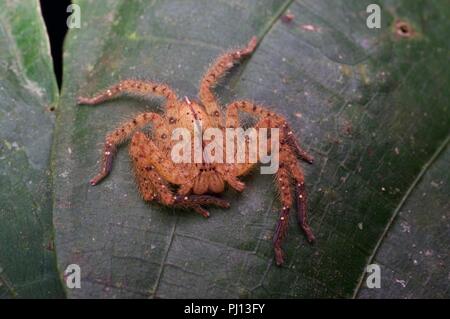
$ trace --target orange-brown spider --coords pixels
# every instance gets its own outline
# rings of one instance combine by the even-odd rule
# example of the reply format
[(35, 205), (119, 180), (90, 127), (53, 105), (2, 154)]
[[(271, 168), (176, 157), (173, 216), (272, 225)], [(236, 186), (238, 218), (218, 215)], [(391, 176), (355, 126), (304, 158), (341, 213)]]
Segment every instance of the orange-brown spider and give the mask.
[[(171, 139), (173, 130), (180, 127), (192, 130), (194, 121), (200, 121), (203, 129), (211, 127), (222, 129), (239, 127), (238, 111), (250, 113), (259, 120), (255, 128), (279, 128), (279, 168), (276, 174), (276, 182), (282, 206), (273, 241), (277, 266), (283, 264), (283, 253), (281, 245), (287, 231), (290, 208), (293, 204), (292, 185), (295, 190), (297, 212), (299, 225), (304, 231), (309, 242), (314, 241), (314, 236), (307, 222), (306, 209), (307, 202), (303, 172), (297, 162), (297, 157), (312, 164), (313, 158), (302, 150), (285, 119), (280, 115), (249, 101), (235, 101), (227, 106), (225, 119), (218, 102), (212, 90), (215, 84), (235, 63), (253, 52), (257, 44), (257, 38), (253, 37), (246, 47), (240, 50), (231, 51), (220, 56), (207, 71), (200, 84), (199, 98), (201, 102), (191, 101), (187, 98), (183, 100), (178, 99), (174, 91), (167, 85), (153, 82), (136, 80), (124, 80), (91, 98), (78, 97), (78, 104), (96, 105), (123, 93), (143, 95), (150, 94), (166, 98), (164, 115), (150, 112), (140, 114), (107, 135), (104, 147), (100, 173), (91, 180), (91, 185), (96, 185), (110, 173), (114, 156), (119, 145), (132, 135), (129, 151), (133, 164), (139, 191), (145, 201), (156, 201), (164, 205), (191, 208), (205, 217), (209, 217), (209, 212), (202, 206), (213, 205), (225, 208), (230, 206), (228, 202), (210, 194), (223, 192), (226, 184), (238, 191), (243, 191), (246, 185), (237, 178), (250, 172), (256, 163), (245, 162), (240, 164), (220, 163), (174, 163), (170, 155), (174, 143)], [(151, 138), (139, 130), (152, 123), (153, 133)]]

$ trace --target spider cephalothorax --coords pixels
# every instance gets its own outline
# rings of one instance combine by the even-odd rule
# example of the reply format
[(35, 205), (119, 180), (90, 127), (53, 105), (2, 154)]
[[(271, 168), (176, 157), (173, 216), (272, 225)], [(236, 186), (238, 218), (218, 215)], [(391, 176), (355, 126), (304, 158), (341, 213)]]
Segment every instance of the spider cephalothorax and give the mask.
[[(226, 208), (230, 206), (228, 202), (211, 194), (224, 192), (226, 184), (238, 191), (243, 191), (246, 185), (237, 178), (250, 172), (256, 164), (252, 162), (236, 163), (209, 162), (199, 163), (182, 163), (174, 162), (170, 154), (175, 142), (171, 138), (175, 129), (184, 128), (192, 131), (197, 123), (201, 123), (201, 130), (216, 128), (223, 130), (227, 128), (237, 128), (240, 124), (238, 112), (246, 112), (258, 119), (255, 128), (279, 128), (279, 167), (276, 173), (276, 183), (282, 207), (273, 240), (277, 265), (283, 264), (283, 254), (281, 243), (287, 232), (289, 212), (295, 200), (299, 224), (306, 234), (308, 241), (312, 242), (314, 237), (306, 219), (306, 195), (303, 172), (298, 164), (298, 158), (312, 164), (313, 159), (300, 146), (284, 118), (264, 107), (248, 101), (235, 101), (228, 105), (224, 114), (212, 90), (217, 81), (237, 62), (242, 58), (250, 55), (258, 44), (255, 36), (245, 48), (223, 54), (215, 61), (205, 74), (200, 83), (199, 102), (187, 98), (179, 99), (171, 88), (163, 84), (137, 80), (124, 80), (91, 98), (79, 98), (77, 103), (95, 105), (123, 93), (143, 95), (152, 94), (166, 98), (165, 112), (161, 114), (150, 112), (140, 114), (107, 135), (104, 148), (100, 173), (91, 180), (91, 184), (95, 185), (108, 175), (112, 168), (112, 162), (118, 145), (131, 137), (130, 153), (139, 190), (144, 200), (159, 202), (163, 205), (190, 208), (208, 218), (209, 213), (203, 206), (212, 205)], [(150, 137), (141, 131), (148, 124), (152, 124), (152, 133)], [(296, 195), (294, 200), (292, 189)]]

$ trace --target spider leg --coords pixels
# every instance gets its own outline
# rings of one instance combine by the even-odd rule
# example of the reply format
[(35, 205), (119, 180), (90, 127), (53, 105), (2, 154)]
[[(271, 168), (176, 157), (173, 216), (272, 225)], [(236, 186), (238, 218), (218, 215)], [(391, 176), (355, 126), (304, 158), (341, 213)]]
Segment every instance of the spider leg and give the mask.
[(246, 112), (255, 116), (260, 119), (270, 119), (271, 127), (287, 128), (288, 126), (286, 122), (283, 117), (274, 112), (272, 112), (264, 106), (258, 105), (250, 101), (243, 100), (233, 102), (227, 106), (226, 121), (226, 127), (237, 127), (239, 124), (239, 120), (238, 111)]
[(166, 194), (162, 191), (158, 191), (158, 189), (153, 181), (155, 176), (150, 175), (152, 174), (147, 173), (145, 167), (139, 167), (136, 162), (134, 162), (135, 176), (139, 191), (139, 192), (144, 200), (149, 202), (154, 200), (158, 200), (158, 198), (166, 198)]
[(237, 178), (235, 174), (231, 174), (231, 172), (228, 172), (228, 174), (224, 174), (224, 180), (234, 189), (239, 192), (241, 192), (246, 188), (245, 183), (244, 183)]
[(307, 219), (307, 197), (304, 180), (304, 175), (296, 160), (295, 155), (288, 151), (286, 163), (289, 167), (290, 172), (295, 181), (295, 185), (297, 216), (299, 225), (303, 230), (306, 235), (308, 242), (312, 243), (315, 241), (315, 237), (310, 226), (309, 225)]
[[(201, 206), (212, 205), (224, 208), (228, 208), (230, 206), (228, 202), (217, 197), (206, 195), (175, 195), (170, 188), (169, 183), (179, 185), (184, 185), (190, 183), (191, 178), (182, 172), (181, 166), (176, 166), (162, 154), (152, 140), (147, 137), (141, 132), (136, 132), (133, 136), (130, 147), (130, 155), (133, 161), (136, 177), (140, 191), (144, 199), (152, 200), (157, 199), (160, 203), (165, 205), (186, 208), (191, 208), (205, 217), (209, 217), (209, 212)], [(155, 193), (148, 194), (149, 190)]]
[(286, 134), (288, 143), (295, 151), (298, 157), (304, 161), (310, 164), (313, 164), (314, 158), (305, 151), (300, 145), (293, 132), (288, 125), (284, 130)]
[(219, 56), (207, 71), (200, 82), (199, 97), (205, 107), (207, 113), (211, 119), (214, 127), (219, 127), (223, 125), (223, 120), (222, 118), (219, 104), (213, 92), (213, 88), (224, 74), (237, 62), (243, 58), (250, 55), (256, 47), (258, 40), (256, 37), (252, 37), (252, 38), (246, 47), (239, 50), (231, 51)]
[[(281, 248), (281, 243), (287, 231), (288, 218), (289, 210), (292, 205), (291, 188), (289, 181), (291, 176), (295, 181), (296, 185), (295, 188), (297, 195), (297, 214), (299, 225), (305, 233), (309, 242), (313, 242), (315, 238), (311, 229), (307, 221), (307, 200), (303, 173), (298, 164), (296, 155), (301, 159), (309, 163), (313, 163), (313, 158), (305, 151), (300, 146), (291, 129), (283, 117), (263, 107), (248, 101), (237, 101), (230, 104), (227, 108), (226, 127), (237, 127), (239, 124), (239, 118), (238, 111), (244, 111), (261, 119), (255, 127), (258, 128), (280, 128), (279, 136), (280, 148), (279, 158), (280, 162), (277, 174), (277, 184), (282, 205), (282, 209), (275, 233), (274, 240), (274, 245), (276, 260), (278, 265), (283, 264), (283, 252)], [(246, 163), (244, 164), (236, 164), (237, 169), (236, 176), (244, 175), (256, 164)], [(272, 144), (269, 138), (268, 145)]]
[[(238, 176), (246, 175), (255, 167), (257, 163), (252, 163), (248, 162), (242, 163), (238, 163), (234, 162), (233, 164), (226, 164), (218, 165), (217, 169), (220, 171), (224, 179), (231, 187), (240, 192), (245, 189), (245, 183), (244, 183), (238, 179)], [(238, 128), (239, 124), (239, 121), (237, 109), (231, 110), (231, 112), (228, 107), (227, 113), (226, 124), (226, 128)], [(262, 118), (255, 126), (256, 129), (263, 128), (271, 127), (270, 118)], [(249, 160), (249, 142), (247, 139), (245, 146), (245, 159)], [(234, 143), (234, 149), (236, 153), (237, 147), (238, 142), (235, 138)], [(269, 137), (268, 142), (268, 150), (270, 153), (270, 147), (271, 143)]]
[(297, 215), (299, 226), (302, 228), (306, 235), (308, 242), (312, 243), (315, 239), (312, 230), (307, 221), (307, 202), (303, 172), (298, 165), (297, 160), (291, 149), (284, 146), (280, 152), (280, 166), (276, 176), (277, 180), (276, 181), (282, 207), (280, 214), (280, 218), (278, 222), (273, 240), (276, 260), (277, 265), (282, 265), (284, 256), (281, 246), (282, 242), (286, 235), (288, 226), (289, 211), (293, 202), (292, 197), (290, 180), (292, 177), (295, 181), (295, 187), (296, 201)]
[[(289, 125), (283, 117), (271, 111), (264, 107), (251, 102), (243, 100), (244, 101), (235, 101), (227, 106), (226, 121), (226, 127), (238, 127), (239, 123), (239, 117), (238, 112), (239, 110), (253, 115), (261, 119), (261, 122), (258, 123), (256, 127), (280, 128), (280, 134), (284, 134), (287, 143), (295, 152), (299, 158), (311, 164), (313, 163), (313, 157), (307, 153), (304, 149), (302, 149)], [(250, 165), (241, 170), (245, 173), (248, 171)]]
[(292, 205), (292, 196), (291, 192), (289, 176), (288, 172), (286, 168), (282, 167), (278, 171), (276, 175), (277, 180), (276, 181), (277, 188), (280, 196), (280, 201), (282, 205), (281, 211), (279, 215), (279, 219), (277, 224), (273, 239), (274, 251), (275, 252), (276, 264), (280, 267), (284, 262), (284, 253), (281, 246), (283, 241), (286, 236), (288, 228), (289, 218), (289, 212)]
[[(140, 167), (144, 167), (148, 170), (156, 170), (159, 177), (168, 182), (175, 185), (190, 185), (191, 183), (192, 177), (182, 164), (176, 164), (171, 160), (170, 155), (165, 153), (155, 144), (153, 140), (146, 136), (143, 132), (137, 131), (133, 136), (130, 145), (130, 155), (135, 163), (139, 164)], [(185, 193), (188, 193), (190, 189), (185, 189)]]
[[(237, 176), (241, 176), (246, 175), (259, 163), (255, 163), (248, 162), (240, 164), (236, 164), (237, 170)], [(263, 118), (255, 125), (255, 129), (258, 130), (261, 128), (271, 129), (270, 128), (274, 127), (274, 126), (270, 118)], [(272, 141), (271, 137), (267, 137), (267, 154), (270, 154), (271, 152)], [(249, 146), (250, 142), (246, 140), (245, 157), (247, 159), (249, 159), (249, 151), (250, 147)], [(258, 162), (260, 161), (260, 155), (258, 151)], [(258, 146), (259, 144), (259, 135), (258, 137)]]
[(147, 113), (143, 113), (131, 120), (126, 122), (118, 128), (113, 131), (106, 136), (103, 152), (101, 166), (100, 171), (90, 182), (92, 186), (96, 185), (108, 175), (112, 169), (112, 165), (114, 157), (117, 151), (117, 147), (125, 140), (137, 129), (141, 128), (145, 126), (149, 123), (153, 122), (156, 127), (163, 125), (161, 116), (155, 113), (149, 112)]
[(174, 205), (180, 207), (191, 208), (206, 218), (210, 216), (210, 214), (207, 210), (202, 207), (202, 205), (212, 205), (223, 208), (230, 208), (230, 204), (227, 201), (214, 196), (208, 195), (192, 195), (184, 196), (176, 195), (175, 198)]
[[(265, 108), (248, 101), (237, 101), (227, 105), (226, 118), (226, 128), (238, 128), (240, 124), (238, 111), (240, 110), (257, 116), (261, 120), (255, 125), (255, 129), (281, 127), (288, 124), (276, 113), (271, 112)], [(240, 176), (248, 174), (256, 165), (257, 163), (245, 162), (247, 163), (238, 163), (234, 164), (236, 170), (230, 170), (229, 175)], [(245, 158), (249, 159), (249, 142), (247, 141), (245, 152)], [(268, 147), (267, 151), (270, 152), (271, 140), (268, 136)], [(235, 150), (236, 146), (237, 141), (235, 141)]]
[(180, 187), (177, 192), (177, 195), (184, 196), (188, 195), (191, 191), (194, 185), (194, 179), (189, 179), (191, 180), (187, 180), (184, 184), (180, 185)]
[(152, 94), (158, 96), (165, 97), (169, 103), (168, 102), (168, 107), (172, 106), (177, 101), (177, 97), (174, 91), (168, 86), (164, 84), (157, 83), (145, 81), (135, 80), (124, 80), (120, 82), (99, 93), (92, 98), (82, 97), (78, 97), (77, 102), (79, 104), (94, 105), (98, 104), (115, 97), (121, 93), (127, 93), (131, 94), (140, 95)]

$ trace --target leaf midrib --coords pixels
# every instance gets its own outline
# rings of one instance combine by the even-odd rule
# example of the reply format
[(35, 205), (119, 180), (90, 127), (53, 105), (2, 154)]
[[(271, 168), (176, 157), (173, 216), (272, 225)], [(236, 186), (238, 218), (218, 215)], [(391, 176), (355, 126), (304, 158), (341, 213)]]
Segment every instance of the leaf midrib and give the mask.
[[(258, 42), (258, 46), (274, 26), (281, 16), (289, 7), (295, 0), (288, 0), (281, 6), (279, 10), (275, 12), (273, 16), (262, 30), (257, 36), (259, 41)], [(171, 248), (176, 232), (177, 225), (179, 218), (177, 217), (174, 222), (173, 226), (165, 254), (153, 289), (152, 294), (153, 297), (157, 296), (158, 291), (164, 270), (164, 266)], [(247, 65), (247, 62), (241, 67), (241, 72), (244, 72)], [(258, 49), (256, 47), (255, 51)]]

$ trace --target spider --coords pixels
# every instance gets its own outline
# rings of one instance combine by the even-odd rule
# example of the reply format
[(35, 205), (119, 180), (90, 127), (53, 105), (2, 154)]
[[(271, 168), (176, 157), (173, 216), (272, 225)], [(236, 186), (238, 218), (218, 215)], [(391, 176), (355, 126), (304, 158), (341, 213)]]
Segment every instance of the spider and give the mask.
[[(313, 158), (301, 148), (285, 118), (263, 106), (244, 100), (231, 102), (227, 107), (224, 115), (213, 90), (214, 86), (236, 63), (252, 54), (258, 43), (257, 37), (253, 37), (245, 48), (224, 53), (215, 60), (201, 80), (199, 92), (199, 101), (191, 100), (187, 98), (179, 99), (173, 89), (164, 84), (148, 81), (129, 79), (120, 82), (90, 98), (78, 97), (77, 104), (95, 105), (118, 96), (122, 93), (141, 96), (149, 94), (165, 98), (164, 114), (149, 112), (139, 114), (131, 120), (124, 123), (106, 136), (102, 158), (100, 172), (90, 181), (91, 185), (96, 185), (108, 175), (112, 169), (113, 159), (120, 144), (131, 137), (129, 152), (132, 162), (139, 191), (145, 201), (154, 201), (167, 206), (189, 208), (208, 218), (210, 213), (203, 207), (211, 205), (224, 208), (230, 208), (230, 203), (214, 195), (223, 192), (226, 185), (240, 192), (244, 190), (245, 184), (238, 178), (249, 173), (256, 164), (248, 162), (240, 163), (175, 163), (171, 159), (170, 152), (174, 142), (170, 138), (174, 129), (180, 127), (192, 130), (194, 121), (201, 121), (202, 129), (210, 127), (222, 129), (238, 127), (240, 123), (238, 111), (250, 114), (258, 120), (254, 128), (279, 128), (279, 165), (275, 181), (282, 206), (273, 239), (276, 264), (280, 266), (284, 263), (284, 253), (282, 249), (282, 242), (286, 235), (288, 226), (289, 212), (295, 200), (299, 226), (304, 232), (310, 244), (315, 239), (307, 220), (307, 199), (303, 172), (298, 163), (298, 158), (312, 164)], [(152, 126), (152, 135), (146, 134), (141, 130), (150, 123)], [(296, 199), (292, 194), (293, 187)]]

